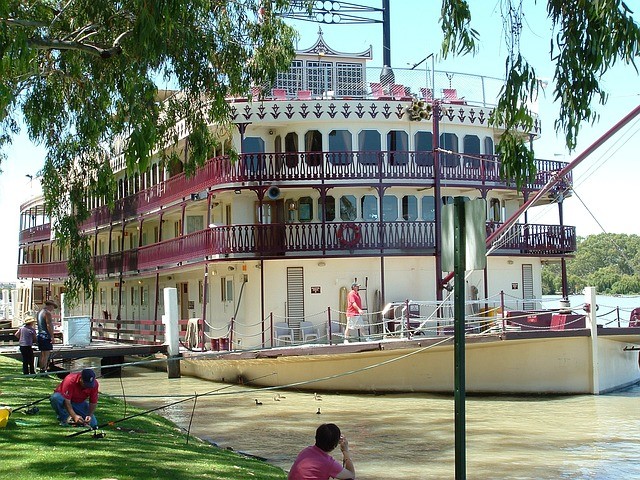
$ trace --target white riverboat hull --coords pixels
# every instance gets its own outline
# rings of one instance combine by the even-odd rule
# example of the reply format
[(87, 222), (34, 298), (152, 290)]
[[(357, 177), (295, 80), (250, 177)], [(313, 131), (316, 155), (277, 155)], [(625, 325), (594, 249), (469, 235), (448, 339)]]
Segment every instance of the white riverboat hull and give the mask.
[[(418, 340), (393, 340), (343, 345), (312, 345), (247, 352), (227, 352), (214, 355), (189, 355), (182, 360), (182, 373), (214, 381), (319, 391), (388, 392), (452, 392), (454, 387), (454, 340), (441, 337)], [(589, 331), (532, 333), (509, 332), (498, 335), (468, 336), (466, 344), (466, 391), (470, 393), (565, 394), (599, 394), (619, 389), (640, 382), (639, 348), (640, 344), (640, 329), (634, 328), (624, 334), (617, 328), (613, 334), (600, 333), (594, 347)]]

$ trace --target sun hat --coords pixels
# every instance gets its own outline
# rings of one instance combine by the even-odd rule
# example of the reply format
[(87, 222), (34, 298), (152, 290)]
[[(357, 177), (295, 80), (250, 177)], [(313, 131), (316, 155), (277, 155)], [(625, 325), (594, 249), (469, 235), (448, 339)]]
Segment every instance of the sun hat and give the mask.
[(93, 388), (95, 385), (95, 373), (92, 369), (88, 368), (82, 370), (81, 377), (85, 388)]
[(360, 287), (360, 284), (356, 282), (353, 282), (351, 286), (352, 288), (356, 287)]
[(26, 325), (34, 323), (36, 323), (36, 319), (32, 316), (26, 316), (24, 319), (23, 324)]

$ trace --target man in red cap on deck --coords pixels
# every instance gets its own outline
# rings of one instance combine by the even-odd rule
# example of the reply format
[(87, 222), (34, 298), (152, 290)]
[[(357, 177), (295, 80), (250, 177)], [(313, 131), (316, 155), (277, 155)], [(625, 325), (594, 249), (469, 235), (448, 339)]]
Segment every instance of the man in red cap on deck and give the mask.
[(98, 389), (99, 385), (95, 377), (95, 373), (93, 369), (87, 368), (81, 372), (71, 373), (65, 377), (55, 390), (50, 399), (51, 406), (56, 413), (61, 426), (66, 426), (71, 424), (80, 425), (87, 425), (95, 429), (98, 424), (94, 414), (98, 400)]

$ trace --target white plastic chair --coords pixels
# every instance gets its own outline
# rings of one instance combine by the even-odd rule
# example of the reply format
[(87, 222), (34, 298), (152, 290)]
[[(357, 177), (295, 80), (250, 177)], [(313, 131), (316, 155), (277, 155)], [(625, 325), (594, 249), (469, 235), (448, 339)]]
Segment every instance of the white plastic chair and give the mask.
[(319, 336), (315, 327), (312, 322), (306, 321), (300, 321), (300, 330), (302, 338), (302, 341), (306, 343), (306, 342), (314, 340), (318, 340)]
[(274, 340), (275, 346), (290, 345), (293, 341), (293, 331), (286, 322), (279, 322), (274, 324)]

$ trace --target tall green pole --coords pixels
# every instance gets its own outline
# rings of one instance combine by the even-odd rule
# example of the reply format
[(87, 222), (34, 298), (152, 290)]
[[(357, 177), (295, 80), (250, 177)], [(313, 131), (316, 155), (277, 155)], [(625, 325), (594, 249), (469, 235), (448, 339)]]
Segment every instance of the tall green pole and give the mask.
[(455, 480), (462, 480), (466, 478), (465, 419), (465, 285), (466, 243), (465, 220), (465, 202), (463, 197), (454, 197), (454, 204), (454, 337), (454, 346), (455, 366), (454, 377), (455, 419)]

